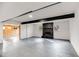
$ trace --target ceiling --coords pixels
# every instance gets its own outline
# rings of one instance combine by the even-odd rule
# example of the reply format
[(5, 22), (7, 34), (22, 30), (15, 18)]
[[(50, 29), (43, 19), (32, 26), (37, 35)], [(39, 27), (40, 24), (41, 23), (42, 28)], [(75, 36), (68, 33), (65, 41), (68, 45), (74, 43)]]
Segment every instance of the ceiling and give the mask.
[[(44, 9), (38, 10), (40, 11), (33, 12), (23, 16), (17, 18), (11, 19), (11, 21), (15, 21), (16, 23), (16, 21), (21, 23), (22, 22), (35, 20), (44, 18), (57, 16), (66, 14), (75, 12), (78, 8), (79, 10), (79, 3), (77, 2), (62, 2), (62, 3), (55, 5)], [(23, 13), (30, 11), (35, 10), (48, 5), (56, 3), (57, 2), (25, 2), (27, 3), (21, 2), (17, 2), (19, 3), (13, 2), (15, 3), (11, 2), (13, 3), (9, 2), (11, 3), (4, 3), (5, 8), (4, 6), (3, 10), (4, 9), (3, 11), (5, 12), (2, 13), (3, 17), (2, 16), (2, 21), (5, 20), (15, 17)], [(29, 15), (32, 15), (32, 17), (29, 17)], [(9, 7), (6, 7), (7, 6)]]
[(0, 11), (0, 16), (1, 14), (0, 21), (3, 21), (17, 16), (26, 12), (38, 9), (39, 8), (46, 6), (50, 4), (54, 3), (56, 2), (44, 2), (46, 3), (40, 2), (3, 2), (1, 6), (2, 7), (2, 11)]

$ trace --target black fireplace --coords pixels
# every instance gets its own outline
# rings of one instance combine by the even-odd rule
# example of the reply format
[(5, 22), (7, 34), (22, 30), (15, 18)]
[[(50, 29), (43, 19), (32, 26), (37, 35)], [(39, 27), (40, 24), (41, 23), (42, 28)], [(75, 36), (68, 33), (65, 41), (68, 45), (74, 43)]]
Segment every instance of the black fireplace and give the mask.
[(51, 23), (44, 23), (43, 26), (43, 33), (42, 38), (52, 38), (53, 40), (53, 22)]

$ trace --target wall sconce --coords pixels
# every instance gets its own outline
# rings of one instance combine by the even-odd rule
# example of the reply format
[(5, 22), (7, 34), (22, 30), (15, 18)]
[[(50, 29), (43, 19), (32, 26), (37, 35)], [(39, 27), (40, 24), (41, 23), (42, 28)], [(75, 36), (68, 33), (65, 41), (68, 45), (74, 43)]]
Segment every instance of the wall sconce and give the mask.
[(14, 27), (14, 29), (17, 29), (17, 27)]
[(57, 24), (55, 27), (54, 25), (54, 30), (57, 31), (59, 30), (59, 26)]
[(3, 25), (3, 30), (5, 30), (5, 27)]

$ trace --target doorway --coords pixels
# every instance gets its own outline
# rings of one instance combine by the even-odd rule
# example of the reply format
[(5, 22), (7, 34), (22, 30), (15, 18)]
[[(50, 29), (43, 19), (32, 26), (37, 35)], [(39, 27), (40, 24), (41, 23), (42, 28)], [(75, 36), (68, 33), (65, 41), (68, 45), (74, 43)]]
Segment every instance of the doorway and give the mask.
[(51, 23), (43, 23), (43, 33), (42, 37), (45, 38), (53, 38), (51, 39), (55, 38), (53, 36), (53, 22)]
[(3, 25), (3, 36), (5, 41), (15, 42), (16, 41), (20, 39), (20, 26), (10, 25)]

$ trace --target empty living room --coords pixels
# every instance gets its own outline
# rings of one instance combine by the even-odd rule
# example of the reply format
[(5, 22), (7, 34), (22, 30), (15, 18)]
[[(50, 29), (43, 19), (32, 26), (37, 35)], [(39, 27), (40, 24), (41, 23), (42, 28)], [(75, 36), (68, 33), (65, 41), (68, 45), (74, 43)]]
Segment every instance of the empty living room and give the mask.
[(0, 2), (0, 57), (53, 57), (60, 57), (58, 58), (65, 57), (72, 57), (71, 59), (74, 57), (79, 57), (79, 2)]

